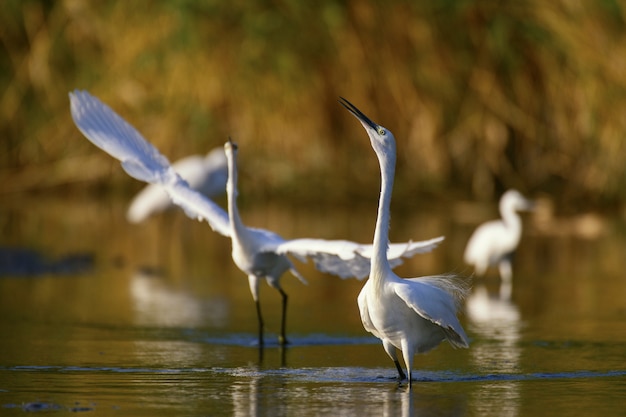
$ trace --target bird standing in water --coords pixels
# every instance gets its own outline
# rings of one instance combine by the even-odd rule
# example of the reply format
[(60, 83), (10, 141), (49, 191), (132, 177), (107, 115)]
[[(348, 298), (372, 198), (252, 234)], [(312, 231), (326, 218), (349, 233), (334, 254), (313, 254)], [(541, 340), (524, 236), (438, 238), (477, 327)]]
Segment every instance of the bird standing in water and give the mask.
[(517, 211), (525, 211), (533, 209), (533, 203), (516, 190), (509, 190), (501, 196), (499, 208), (502, 219), (489, 221), (481, 225), (474, 231), (467, 244), (464, 254), (464, 261), (473, 266), (477, 275), (484, 275), (490, 266), (497, 266), (503, 283), (500, 288), (500, 298), (510, 300), (512, 288), (512, 266), (511, 262), (512, 256), (518, 245), (522, 234), (522, 221)]
[[(372, 261), (369, 277), (358, 297), (358, 304), (362, 321), (365, 329), (380, 339), (386, 352), (394, 362), (401, 380), (408, 378), (409, 387), (412, 383), (412, 371), (414, 354), (427, 352), (446, 340), (454, 347), (468, 347), (467, 337), (456, 316), (461, 300), (465, 297), (468, 290), (467, 285), (457, 277), (450, 275), (432, 276), (404, 279), (397, 276), (390, 266), (387, 254), (391, 198), (395, 172), (396, 144), (393, 134), (385, 128), (373, 122), (346, 99), (341, 98), (340, 103), (360, 121), (369, 136), (371, 144), (378, 158), (381, 172), (381, 189), (373, 245)], [(398, 360), (396, 348), (402, 351), (407, 373), (405, 374)]]

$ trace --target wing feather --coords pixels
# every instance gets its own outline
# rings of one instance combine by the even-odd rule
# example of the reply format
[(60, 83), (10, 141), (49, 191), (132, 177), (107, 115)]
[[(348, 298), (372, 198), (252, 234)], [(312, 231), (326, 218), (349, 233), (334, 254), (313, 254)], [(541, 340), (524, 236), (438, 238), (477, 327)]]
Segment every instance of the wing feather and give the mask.
[[(345, 278), (355, 277), (361, 280), (369, 275), (373, 249), (371, 244), (362, 244), (345, 240), (330, 240), (303, 238), (285, 241), (276, 246), (265, 248), (281, 254), (291, 255), (304, 262), (310, 257), (318, 270)], [(444, 240), (443, 236), (424, 241), (389, 244), (388, 255), (390, 266), (395, 267), (403, 263), (403, 258), (409, 258), (416, 254), (429, 252), (435, 248)]]
[(142, 181), (163, 186), (170, 196), (175, 204), (183, 208), (189, 217), (200, 220), (206, 220), (213, 230), (225, 236), (230, 236), (230, 227), (227, 213), (211, 200), (191, 188), (172, 168), (168, 160), (155, 147), (145, 140), (138, 131), (110, 108), (95, 97), (84, 91), (75, 90), (69, 94), (72, 118), (78, 128), (88, 140), (121, 162), (123, 168), (132, 177)]
[(394, 291), (410, 307), (422, 317), (440, 326), (444, 331), (449, 342), (455, 347), (469, 347), (467, 337), (456, 315), (461, 301), (466, 295), (469, 289), (467, 285), (457, 277), (452, 275), (422, 277), (404, 280), (394, 283)]
[(361, 290), (357, 299), (358, 305), (363, 326), (365, 330), (371, 333), (375, 336), (380, 339), (384, 339), (382, 335), (378, 331), (374, 325), (369, 314), (367, 299), (368, 287), (371, 281), (368, 280)]

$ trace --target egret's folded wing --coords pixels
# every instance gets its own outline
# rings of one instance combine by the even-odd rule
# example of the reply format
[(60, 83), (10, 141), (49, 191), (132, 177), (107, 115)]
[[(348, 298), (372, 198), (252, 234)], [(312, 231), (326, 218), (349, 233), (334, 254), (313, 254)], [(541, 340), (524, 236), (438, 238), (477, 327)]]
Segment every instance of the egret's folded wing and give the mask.
[[(361, 280), (369, 275), (371, 262), (372, 245), (365, 245), (345, 240), (308, 239), (304, 238), (286, 241), (272, 248), (266, 248), (281, 254), (289, 254), (304, 262), (308, 258), (312, 259), (318, 270), (345, 278), (355, 277)], [(409, 257), (419, 253), (424, 253), (434, 249), (444, 238), (441, 237), (422, 242), (412, 242), (391, 244), (388, 250), (389, 263), (393, 267), (400, 265), (403, 257)]]
[(395, 292), (410, 307), (422, 317), (440, 326), (451, 344), (455, 347), (468, 347), (467, 337), (456, 315), (460, 302), (465, 296), (468, 290), (467, 286), (454, 275), (447, 276), (445, 275), (414, 278), (392, 283)]
[(375, 336), (380, 339), (384, 339), (384, 336), (381, 335), (372, 321), (369, 311), (367, 296), (369, 290), (368, 286), (372, 285), (372, 281), (368, 280), (363, 287), (358, 296), (357, 301), (358, 305), (363, 326), (364, 326), (365, 330), (371, 333)]
[(171, 167), (168, 160), (152, 145), (143, 138), (139, 132), (111, 109), (95, 97), (91, 96), (88, 92), (76, 90), (70, 93), (71, 113), (74, 121), (79, 130), (94, 144), (120, 161), (125, 171), (131, 176), (142, 181), (163, 186), (175, 203), (184, 209), (189, 217), (206, 220), (213, 229), (222, 235), (230, 236), (230, 229), (227, 213), (211, 200), (191, 189), (185, 181), (181, 179)]

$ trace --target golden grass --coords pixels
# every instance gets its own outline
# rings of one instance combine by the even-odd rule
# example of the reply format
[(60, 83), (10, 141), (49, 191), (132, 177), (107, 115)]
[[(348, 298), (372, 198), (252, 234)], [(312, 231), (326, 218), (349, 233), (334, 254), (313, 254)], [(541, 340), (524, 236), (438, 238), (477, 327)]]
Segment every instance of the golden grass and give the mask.
[(545, 192), (564, 202), (590, 201), (597, 205), (618, 202), (625, 197), (626, 67), (625, 11), (619, 2), (528, 1), (520, 2), (463, 1), (453, 2), (421, 2), (403, 1), (343, 3), (327, 0), (308, 5), (296, 1), (272, 2), (171, 1), (96, 2), (81, 0), (50, 2), (7, 0), (0, 5), (0, 135), (0, 193), (35, 190), (50, 187), (137, 186), (114, 166), (114, 162), (83, 139), (70, 121), (67, 91), (85, 87), (128, 119), (171, 160), (221, 145), (230, 134), (241, 146), (243, 195), (283, 194), (292, 198), (352, 198), (371, 195), (379, 178), (377, 164), (361, 126), (335, 102), (341, 94), (377, 121), (392, 130), (398, 139), (397, 193), (404, 198), (414, 198), (423, 193), (490, 199), (513, 186), (529, 194)]

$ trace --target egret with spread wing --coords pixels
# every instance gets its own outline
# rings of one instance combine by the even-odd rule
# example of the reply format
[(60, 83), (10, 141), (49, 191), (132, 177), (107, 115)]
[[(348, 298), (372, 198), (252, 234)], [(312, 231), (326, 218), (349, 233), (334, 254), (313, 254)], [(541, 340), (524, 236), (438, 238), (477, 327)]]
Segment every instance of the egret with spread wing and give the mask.
[[(280, 286), (280, 276), (288, 270), (302, 281), (306, 282), (286, 255), (291, 255), (303, 261), (308, 257), (313, 260), (317, 269), (344, 278), (351, 277), (364, 278), (369, 272), (372, 246), (344, 240), (303, 239), (287, 240), (270, 231), (246, 227), (241, 220), (237, 208), (237, 170), (236, 145), (229, 140), (225, 145), (229, 175), (227, 186), (228, 213), (207, 197), (194, 190), (176, 173), (167, 160), (157, 149), (144, 139), (138, 131), (102, 102), (85, 91), (76, 91), (70, 94), (71, 111), (74, 122), (87, 139), (120, 161), (125, 171), (133, 178), (162, 186), (170, 196), (175, 204), (183, 208), (189, 217), (207, 221), (213, 230), (231, 239), (233, 261), (248, 276), (250, 287), (256, 306), (259, 326), (259, 345), (263, 345), (263, 322), (259, 301), (259, 282), (264, 279), (282, 294), (282, 319), (279, 340), (281, 344), (286, 343), (285, 330), (287, 296)], [(390, 263), (393, 267), (402, 263), (402, 258), (431, 251), (442, 241), (443, 236), (425, 241), (393, 244), (389, 247)]]
[(507, 190), (500, 199), (499, 208), (502, 219), (489, 221), (479, 226), (470, 237), (464, 253), (464, 259), (466, 263), (473, 265), (478, 275), (483, 275), (490, 266), (497, 266), (502, 280), (501, 292), (500, 296), (504, 299), (509, 299), (511, 295), (512, 271), (511, 258), (519, 243), (522, 232), (522, 222), (517, 211), (524, 211), (532, 209), (533, 203), (516, 190)]
[[(223, 147), (217, 147), (205, 155), (190, 155), (171, 164), (174, 171), (184, 179), (192, 189), (196, 190), (210, 198), (218, 196), (225, 193), (228, 174), (226, 158)], [(174, 204), (167, 193), (159, 184), (148, 184), (132, 200), (126, 214), (127, 220), (132, 223), (138, 223), (142, 222), (152, 215), (172, 208)]]
[[(378, 158), (381, 171), (381, 189), (373, 245), (370, 275), (358, 297), (358, 303), (363, 324), (366, 330), (382, 340), (383, 347), (396, 366), (401, 380), (408, 377), (409, 387), (412, 382), (411, 372), (414, 354), (427, 352), (446, 340), (454, 347), (468, 347), (467, 337), (456, 316), (461, 301), (466, 295), (468, 288), (464, 282), (452, 275), (432, 276), (404, 279), (400, 278), (392, 271), (387, 254), (391, 197), (394, 179), (396, 155), (396, 145), (394, 136), (389, 130), (373, 122), (346, 99), (341, 98), (340, 103), (360, 121), (369, 136), (371, 144)], [(397, 357), (396, 349), (401, 349), (407, 370), (407, 376), (403, 371)]]

